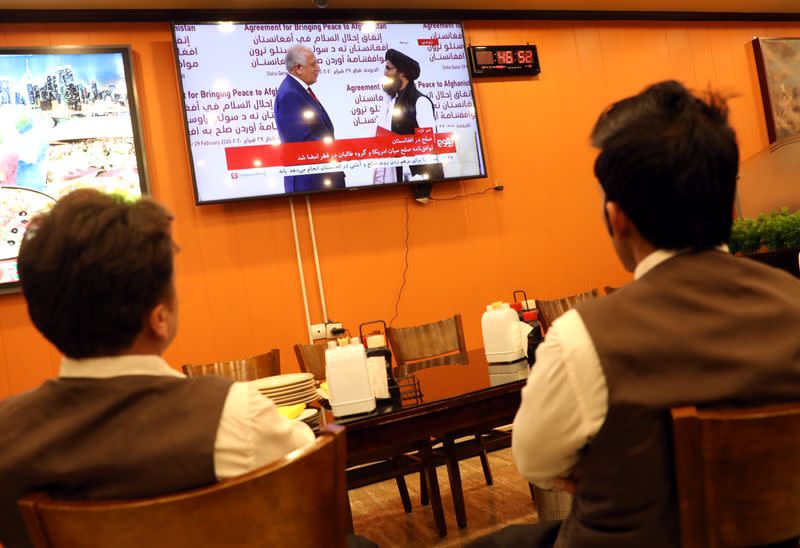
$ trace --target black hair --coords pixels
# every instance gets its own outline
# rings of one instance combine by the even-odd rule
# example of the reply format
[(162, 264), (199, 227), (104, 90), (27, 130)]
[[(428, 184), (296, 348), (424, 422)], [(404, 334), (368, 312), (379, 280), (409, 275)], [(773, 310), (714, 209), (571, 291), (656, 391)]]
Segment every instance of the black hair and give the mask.
[(18, 261), (20, 280), (31, 320), (40, 332), (66, 356), (77, 359), (116, 354), (130, 346), (143, 327), (146, 316), (158, 303), (173, 299), (173, 244), (171, 236), (171, 215), (160, 204), (145, 198), (132, 203), (92, 189), (80, 189), (72, 192), (55, 204), (52, 209), (32, 219), (21, 245)]
[(616, 102), (600, 116), (591, 134), (592, 144), (601, 149), (594, 166), (595, 174), (605, 192), (606, 200), (615, 202), (632, 221), (644, 238), (657, 247), (668, 249), (708, 249), (728, 241), (732, 223), (739, 155), (735, 133), (728, 123), (728, 111), (725, 98), (710, 91), (706, 100), (693, 95), (678, 81), (666, 81), (652, 85), (639, 94)]

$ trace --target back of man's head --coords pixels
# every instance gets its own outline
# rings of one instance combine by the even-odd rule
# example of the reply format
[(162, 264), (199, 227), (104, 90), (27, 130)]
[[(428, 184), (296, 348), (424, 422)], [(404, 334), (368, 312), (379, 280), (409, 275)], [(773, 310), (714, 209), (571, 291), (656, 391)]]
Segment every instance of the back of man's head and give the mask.
[(708, 249), (727, 241), (730, 235), (739, 156), (735, 133), (727, 121), (727, 107), (723, 98), (711, 92), (707, 101), (694, 96), (679, 82), (666, 81), (650, 86), (639, 94), (617, 102), (601, 115), (592, 132), (592, 144), (602, 150), (595, 162), (595, 174), (604, 190), (607, 201), (616, 202), (637, 228), (642, 237), (658, 248), (673, 249)]
[(172, 298), (173, 248), (170, 225), (172, 217), (162, 206), (146, 198), (131, 203), (89, 188), (72, 192), (55, 204), (51, 210), (35, 217), (31, 222), (21, 245), (18, 262), (21, 286), (27, 302), (30, 316), (36, 328), (65, 355), (76, 359), (118, 354), (128, 348), (141, 331), (148, 312), (158, 304)]

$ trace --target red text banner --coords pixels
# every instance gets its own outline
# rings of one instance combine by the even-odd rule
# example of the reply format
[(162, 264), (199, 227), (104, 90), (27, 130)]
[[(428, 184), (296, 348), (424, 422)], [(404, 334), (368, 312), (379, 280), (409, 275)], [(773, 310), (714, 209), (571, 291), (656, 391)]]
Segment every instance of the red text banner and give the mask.
[(447, 154), (456, 152), (456, 144), (451, 133), (435, 133), (423, 130), (416, 134), (410, 135), (392, 134), (374, 137), (324, 141), (226, 147), (225, 152), (228, 171), (273, 167), (320, 164), (327, 162), (342, 162), (383, 158), (409, 157), (434, 154)]

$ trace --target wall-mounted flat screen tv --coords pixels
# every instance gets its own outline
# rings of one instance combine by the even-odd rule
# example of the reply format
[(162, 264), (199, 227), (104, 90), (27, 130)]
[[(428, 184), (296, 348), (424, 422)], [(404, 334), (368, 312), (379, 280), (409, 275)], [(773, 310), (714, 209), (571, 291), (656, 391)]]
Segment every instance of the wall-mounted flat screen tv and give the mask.
[(435, 23), (351, 22), (347, 23), (175, 24), (173, 29), (197, 203), (206, 203), (240, 199), (480, 177), (485, 176), (483, 152), (461, 23)]
[(145, 157), (141, 141), (129, 47), (0, 48), (0, 293), (18, 287), (17, 258), (20, 244), (29, 220), (38, 212), (49, 207), (62, 196), (77, 188), (89, 187), (134, 198), (147, 192)]

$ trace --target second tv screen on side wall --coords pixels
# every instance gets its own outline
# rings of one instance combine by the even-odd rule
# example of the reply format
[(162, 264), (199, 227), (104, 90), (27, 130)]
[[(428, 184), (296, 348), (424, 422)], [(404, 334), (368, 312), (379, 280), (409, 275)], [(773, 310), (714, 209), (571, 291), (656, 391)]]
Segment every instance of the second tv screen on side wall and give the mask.
[(14, 290), (19, 284), (17, 258), (29, 221), (71, 191), (81, 188), (94, 188), (127, 199), (135, 199), (147, 192), (144, 148), (141, 142), (130, 49), (126, 47), (62, 47), (44, 48), (0, 48), (0, 293)]
[[(461, 24), (457, 23), (344, 23), (220, 24), (177, 24), (173, 26), (198, 203), (382, 185), (485, 176), (483, 155)], [(289, 51), (299, 54), (295, 61), (304, 64), (298, 79), (287, 76), (286, 60)], [(318, 66), (311, 64), (307, 51), (312, 52)]]

